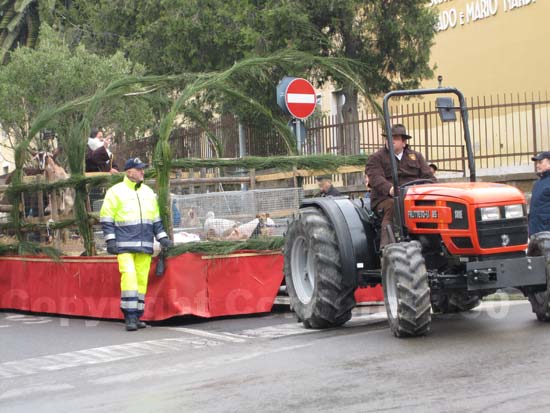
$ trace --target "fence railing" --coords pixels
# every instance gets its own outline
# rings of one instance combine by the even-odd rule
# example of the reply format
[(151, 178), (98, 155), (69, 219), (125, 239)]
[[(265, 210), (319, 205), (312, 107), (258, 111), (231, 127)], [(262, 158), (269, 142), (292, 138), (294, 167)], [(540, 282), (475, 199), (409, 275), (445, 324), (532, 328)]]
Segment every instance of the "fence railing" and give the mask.
[[(530, 93), (468, 98), (469, 124), (477, 168), (502, 168), (530, 163), (531, 154), (544, 150), (550, 150), (550, 97), (548, 92)], [(434, 102), (425, 99), (413, 102), (402, 100), (391, 107), (392, 122), (402, 122), (414, 138), (410, 143), (417, 150), (423, 153), (427, 160), (436, 164), (441, 171), (462, 171), (467, 163), (461, 121), (450, 123), (441, 123)], [(358, 139), (360, 153), (371, 153), (384, 145), (380, 118), (373, 112), (361, 111), (356, 122), (341, 123), (337, 116), (321, 116), (307, 121), (307, 134), (302, 153), (353, 154), (348, 143)], [(178, 158), (193, 157), (208, 158), (214, 156), (213, 148), (204, 129), (194, 127), (175, 130), (171, 139), (173, 149)], [(258, 156), (269, 156), (286, 154), (286, 147), (281, 137), (270, 126), (250, 126), (244, 128), (247, 155)], [(222, 144), (224, 157), (238, 157), (238, 120), (232, 116), (225, 116), (210, 123), (209, 130)], [(150, 160), (156, 139), (150, 138), (142, 141), (119, 144), (115, 151), (120, 159), (138, 155)]]

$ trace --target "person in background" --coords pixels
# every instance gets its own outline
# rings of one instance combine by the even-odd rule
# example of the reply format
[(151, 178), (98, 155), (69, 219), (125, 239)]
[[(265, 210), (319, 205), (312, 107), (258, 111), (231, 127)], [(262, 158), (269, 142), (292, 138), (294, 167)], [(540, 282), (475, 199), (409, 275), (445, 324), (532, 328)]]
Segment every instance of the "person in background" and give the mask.
[(337, 196), (342, 196), (342, 194), (334, 187), (332, 183), (332, 179), (331, 175), (323, 175), (315, 177), (318, 182), (318, 186), (320, 190), (320, 194), (319, 196), (323, 197), (332, 196), (336, 197)]
[(432, 163), (428, 165), (431, 170), (433, 175), (435, 176), (436, 172), (437, 172), (438, 168), (435, 164)]
[(103, 172), (118, 173), (118, 167), (113, 162), (113, 156), (109, 148), (112, 142), (112, 136), (110, 135), (104, 138), (103, 131), (97, 128), (93, 128), (88, 139), (85, 162), (85, 168), (86, 172)]
[(146, 324), (140, 320), (144, 312), (147, 287), (154, 242), (155, 237), (164, 249), (174, 246), (165, 231), (159, 213), (159, 208), (156, 195), (151, 188), (144, 184), (144, 169), (149, 166), (137, 158), (130, 158), (126, 163), (124, 168), (126, 175), (123, 181), (113, 186), (107, 191), (100, 213), (100, 220), (107, 245), (107, 252), (116, 255), (121, 276), (121, 309), (124, 315), (127, 331), (134, 331), (141, 328), (145, 328)]
[(176, 199), (172, 199), (172, 223), (174, 227), (176, 227), (180, 226), (181, 222), (181, 214), (177, 205)]

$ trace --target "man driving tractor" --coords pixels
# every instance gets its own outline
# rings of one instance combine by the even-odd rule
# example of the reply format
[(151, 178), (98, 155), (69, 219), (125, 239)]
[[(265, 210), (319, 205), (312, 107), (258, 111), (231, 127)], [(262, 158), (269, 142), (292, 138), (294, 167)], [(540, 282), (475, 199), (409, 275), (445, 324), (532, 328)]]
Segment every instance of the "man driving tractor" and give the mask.
[[(368, 177), (371, 189), (371, 200), (372, 210), (378, 213), (382, 218), (382, 227), (380, 243), (380, 250), (390, 242), (387, 230), (386, 229), (388, 224), (393, 225), (394, 207), (394, 202), (393, 198), (394, 192), (389, 149), (386, 145), (370, 156), (367, 162), (365, 172)], [(400, 186), (412, 181), (420, 179), (429, 179), (436, 183), (436, 179), (424, 158), (420, 153), (411, 149), (407, 143), (412, 137), (408, 135), (405, 126), (401, 124), (392, 125), (393, 147), (397, 162), (398, 174), (398, 181)], [(388, 136), (384, 132), (382, 136)]]

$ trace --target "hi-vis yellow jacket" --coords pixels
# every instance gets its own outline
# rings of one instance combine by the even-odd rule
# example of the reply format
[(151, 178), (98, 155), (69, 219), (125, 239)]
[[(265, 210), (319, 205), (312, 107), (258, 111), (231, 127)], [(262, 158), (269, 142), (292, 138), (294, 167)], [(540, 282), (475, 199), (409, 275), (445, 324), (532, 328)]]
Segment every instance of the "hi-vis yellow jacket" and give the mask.
[(157, 197), (151, 188), (144, 184), (137, 185), (125, 176), (123, 182), (116, 184), (107, 191), (100, 213), (100, 220), (106, 241), (114, 239), (119, 253), (134, 253), (138, 252), (152, 254), (154, 237), (159, 240), (167, 236), (160, 217)]

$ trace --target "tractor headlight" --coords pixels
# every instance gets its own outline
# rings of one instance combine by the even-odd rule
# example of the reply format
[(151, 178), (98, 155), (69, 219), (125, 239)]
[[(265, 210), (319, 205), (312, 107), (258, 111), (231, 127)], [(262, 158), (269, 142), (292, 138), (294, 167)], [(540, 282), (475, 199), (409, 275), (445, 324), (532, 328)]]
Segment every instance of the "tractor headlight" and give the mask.
[(519, 204), (514, 204), (516, 205), (509, 205), (505, 206), (505, 218), (509, 219), (514, 218), (520, 218), (524, 216), (523, 205)]
[(481, 220), (484, 221), (490, 221), (497, 220), (501, 219), (500, 207), (487, 207), (485, 208), (480, 208), (481, 216)]

